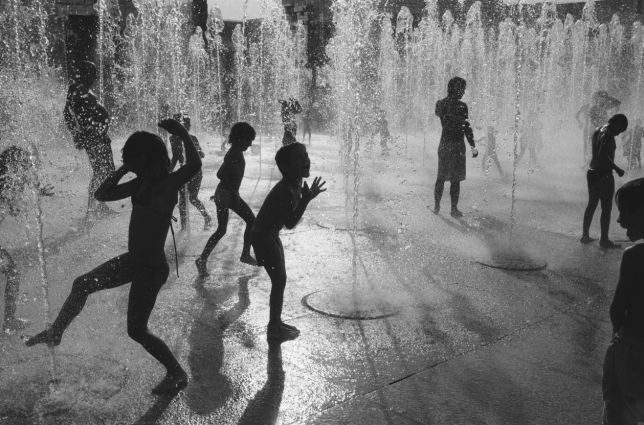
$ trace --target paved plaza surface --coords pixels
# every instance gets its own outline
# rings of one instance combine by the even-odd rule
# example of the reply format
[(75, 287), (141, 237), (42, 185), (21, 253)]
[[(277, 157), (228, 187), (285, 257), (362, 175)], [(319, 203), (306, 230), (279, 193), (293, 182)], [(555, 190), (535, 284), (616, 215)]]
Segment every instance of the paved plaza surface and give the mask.
[[(436, 158), (434, 144), (421, 156), (422, 137), (409, 138), (385, 158), (366, 152), (362, 155), (357, 231), (351, 231), (351, 208), (353, 176), (345, 177), (338, 162), (338, 144), (325, 136), (315, 136), (309, 150), (313, 176), (323, 175), (329, 189), (313, 201), (297, 228), (282, 232), (288, 276), (283, 317), (302, 331), (296, 340), (268, 346), (265, 333), (270, 285), (266, 271), (239, 262), (244, 222), (232, 215), (227, 234), (210, 257), (208, 277), (199, 279), (193, 262), (209, 236), (197, 211), (191, 210), (190, 231), (177, 233), (179, 278), (176, 274), (170, 236), (167, 250), (172, 273), (158, 299), (149, 327), (167, 342), (191, 377), (188, 387), (173, 398), (156, 398), (149, 392), (163, 376), (162, 368), (126, 334), (125, 317), (129, 285), (92, 295), (55, 350), (57, 384), (49, 387), (51, 356), (46, 346), (25, 348), (23, 338), (42, 329), (44, 318), (33, 214), (5, 220), (1, 243), (12, 251), (22, 273), (20, 315), (32, 321), (28, 329), (0, 337), (0, 424), (411, 424), (587, 424), (600, 422), (602, 361), (611, 333), (607, 312), (616, 282), (621, 250), (601, 251), (596, 244), (581, 245), (578, 241), (586, 195), (584, 172), (578, 162), (542, 153), (548, 168), (529, 170), (524, 163), (516, 173), (514, 216), (510, 216), (512, 191), (510, 161), (503, 157), (506, 179), (482, 171), (480, 161), (468, 159), (468, 178), (462, 185), (462, 220), (449, 217), (449, 194), (446, 188), (441, 215), (431, 213)], [(73, 278), (126, 250), (130, 201), (109, 204), (119, 214), (89, 223), (82, 222), (87, 167), (81, 154), (61, 162), (53, 150), (44, 162), (44, 176), (57, 188), (57, 196), (43, 200), (47, 268), (51, 308), (57, 312), (70, 289)], [(265, 140), (261, 158), (249, 152), (241, 193), (256, 213), (279, 173), (273, 164), (274, 142)], [(217, 184), (215, 173), (221, 161), (217, 141), (207, 142), (201, 198), (214, 217), (214, 203), (207, 201)], [(365, 300), (392, 315), (367, 321), (335, 317), (338, 310), (356, 308)], [(547, 268), (534, 271), (508, 271), (481, 264), (514, 258), (522, 261), (547, 262)], [(329, 315), (310, 310), (302, 299), (318, 302)], [(625, 239), (613, 218), (611, 233), (615, 240)], [(598, 235), (598, 213), (591, 232)]]

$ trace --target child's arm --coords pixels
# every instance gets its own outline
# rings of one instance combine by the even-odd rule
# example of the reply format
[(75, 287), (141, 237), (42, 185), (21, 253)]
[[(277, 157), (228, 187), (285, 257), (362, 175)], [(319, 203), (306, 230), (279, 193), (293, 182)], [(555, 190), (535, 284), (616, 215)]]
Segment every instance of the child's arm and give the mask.
[(177, 121), (173, 119), (166, 119), (158, 123), (158, 125), (173, 135), (179, 136), (182, 140), (185, 152), (186, 163), (170, 176), (172, 181), (176, 184), (177, 188), (188, 182), (201, 168), (202, 163), (198, 153), (187, 130)]
[(94, 195), (97, 200), (102, 202), (120, 200), (131, 196), (132, 195), (137, 184), (137, 178), (122, 184), (118, 184), (121, 178), (127, 174), (130, 170), (124, 165), (115, 171), (99, 186)]
[(197, 150), (198, 154), (200, 158), (204, 158), (205, 156), (205, 155), (196, 136), (192, 135), (191, 136), (192, 140)]
[(630, 296), (630, 286), (635, 278), (634, 268), (637, 262), (636, 253), (633, 249), (627, 249), (624, 253), (622, 259), (618, 283), (615, 292), (610, 308), (610, 317), (613, 328), (613, 333), (617, 333), (621, 328), (627, 313), (627, 302)]
[(310, 201), (319, 195), (319, 193), (326, 191), (326, 188), (323, 188), (325, 182), (320, 183), (321, 177), (316, 177), (313, 182), (310, 188), (306, 182), (303, 183), (302, 190), (302, 197), (294, 209), (289, 204), (288, 213), (284, 221), (284, 226), (288, 229), (293, 229), (300, 220)]
[(182, 162), (184, 161), (181, 143), (181, 140), (174, 136), (171, 136), (170, 139), (171, 150), (172, 154), (170, 170), (174, 170), (175, 167), (178, 162)]

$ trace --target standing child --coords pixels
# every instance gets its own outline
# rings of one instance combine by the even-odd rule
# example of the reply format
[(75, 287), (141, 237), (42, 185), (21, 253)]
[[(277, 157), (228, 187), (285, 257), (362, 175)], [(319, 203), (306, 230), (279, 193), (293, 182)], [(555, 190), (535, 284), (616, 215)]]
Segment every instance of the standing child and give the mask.
[(226, 234), (230, 209), (246, 222), (246, 228), (244, 235), (244, 241), (240, 261), (252, 265), (258, 265), (250, 253), (251, 241), (251, 231), (255, 217), (251, 209), (238, 193), (245, 171), (245, 159), (243, 153), (251, 146), (256, 134), (252, 126), (244, 121), (233, 124), (228, 140), (231, 146), (225, 156), (222, 164), (216, 175), (220, 180), (213, 197), (217, 210), (218, 227), (208, 240), (201, 254), (195, 262), (198, 271), (201, 276), (207, 276), (206, 266), (208, 258), (219, 241)]
[(284, 226), (288, 229), (294, 228), (301, 218), (309, 202), (326, 189), (322, 188), (326, 182), (320, 182), (320, 177), (315, 178), (310, 188), (306, 182), (302, 182), (303, 178), (310, 177), (310, 162), (305, 145), (295, 142), (279, 149), (275, 157), (276, 163), (283, 177), (273, 188), (267, 196), (259, 212), (253, 228), (252, 237), (252, 244), (259, 264), (265, 268), (271, 280), (270, 304), (270, 315), (267, 330), (267, 335), (270, 340), (287, 340), (296, 338), (300, 333), (295, 327), (282, 322), (281, 317), (286, 280), (285, 259), (283, 247), (278, 233)]
[[(0, 154), (0, 223), (7, 214), (17, 216), (20, 212), (20, 201), (28, 181), (27, 173), (31, 166), (28, 151), (12, 145)], [(15, 263), (9, 252), (0, 246), (0, 270), (6, 277), (4, 309), (4, 319), (1, 331), (10, 332), (23, 328), (27, 325), (27, 321), (16, 317), (16, 304), (19, 291), (20, 275)], [(50, 196), (53, 194), (50, 186), (39, 187), (40, 195)]]
[[(211, 224), (211, 219), (203, 204), (199, 199), (198, 196), (203, 176), (201, 169), (188, 183), (186, 186), (182, 186), (179, 193), (179, 206), (181, 229), (184, 230), (187, 222), (186, 193), (187, 186), (189, 200), (197, 209), (204, 218), (204, 230), (207, 230)], [(171, 170), (173, 170), (178, 162), (183, 167), (184, 160), (182, 144), (181, 138), (175, 134), (170, 137), (170, 142), (172, 154), (171, 165)], [(182, 114), (175, 114), (174, 119), (180, 122), (189, 133), (191, 124), (190, 117)], [(205, 155), (201, 148), (197, 137), (191, 134), (190, 136), (200, 157), (204, 158)]]
[(485, 136), (477, 141), (477, 144), (481, 144), (481, 142), (485, 141), (486, 149), (484, 154), (482, 158), (482, 163), (484, 172), (487, 173), (490, 164), (490, 160), (494, 161), (495, 164), (501, 177), (504, 177), (503, 172), (497, 155), (496, 146), (496, 137), (497, 131), (494, 127), (490, 125), (487, 128), (486, 138)]
[[(130, 135), (122, 150), (123, 165), (106, 179), (96, 191), (96, 198), (103, 202), (131, 198), (132, 203), (127, 252), (109, 260), (88, 273), (74, 280), (71, 291), (52, 326), (26, 341), (27, 346), (43, 343), (50, 345), (59, 345), (66, 329), (83, 308), (89, 295), (100, 290), (114, 288), (131, 282), (127, 314), (127, 331), (129, 336), (137, 342), (166, 368), (166, 377), (152, 390), (154, 394), (172, 393), (187, 386), (187, 375), (165, 343), (148, 330), (148, 321), (159, 293), (169, 274), (169, 268), (164, 249), (166, 239), (179, 188), (190, 180), (201, 169), (201, 160), (187, 130), (177, 121), (168, 118), (158, 124), (171, 134), (179, 136), (183, 142), (187, 163), (175, 172), (169, 173), (170, 160), (164, 143), (158, 135), (141, 131)], [(120, 180), (130, 171), (136, 174), (135, 179), (119, 184)]]
[[(644, 286), (641, 278), (644, 274), (644, 244), (638, 244), (624, 250), (622, 258), (618, 282), (610, 308), (610, 317), (614, 335), (605, 357), (602, 383), (604, 406), (603, 425), (635, 424), (644, 422)], [(640, 178), (627, 183), (618, 190), (615, 198), (619, 211), (618, 223), (626, 229), (628, 238), (632, 241), (644, 239), (644, 179)]]

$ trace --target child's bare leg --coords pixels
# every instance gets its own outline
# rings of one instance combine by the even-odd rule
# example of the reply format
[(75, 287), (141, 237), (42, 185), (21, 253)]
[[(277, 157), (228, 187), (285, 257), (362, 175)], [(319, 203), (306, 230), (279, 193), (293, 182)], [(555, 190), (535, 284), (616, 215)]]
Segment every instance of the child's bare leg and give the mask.
[(188, 184), (188, 193), (190, 201), (200, 213), (204, 219), (204, 228), (210, 227), (211, 222), (211, 218), (202, 202), (199, 200), (198, 195), (200, 189), (202, 178), (202, 174), (198, 173)]
[(218, 225), (217, 229), (209, 238), (202, 252), (195, 262), (199, 273), (203, 276), (207, 275), (206, 265), (209, 257), (219, 241), (226, 233), (229, 215), (229, 211), (227, 207), (218, 201), (216, 199)]
[(244, 200), (240, 198), (238, 203), (232, 208), (235, 213), (245, 221), (246, 225), (244, 233), (243, 247), (240, 261), (252, 265), (257, 265), (256, 261), (250, 254), (252, 231), (253, 224), (255, 219), (253, 212)]
[(128, 303), (127, 326), (128, 335), (138, 343), (166, 368), (167, 374), (163, 381), (152, 391), (156, 394), (179, 390), (187, 385), (187, 375), (165, 343), (149, 331), (148, 326), (149, 317), (153, 309), (159, 292), (168, 277), (169, 271), (168, 264), (162, 266), (154, 267), (135, 265), (133, 275), (132, 285), (130, 290)]
[(445, 181), (443, 180), (437, 179), (435, 185), (434, 197), (435, 201), (434, 209), (434, 213), (438, 213), (440, 210), (440, 204), (444, 189), (444, 185)]
[(132, 280), (132, 275), (130, 263), (130, 256), (127, 252), (104, 263), (86, 274), (75, 279), (73, 283), (71, 292), (64, 303), (57, 317), (51, 327), (47, 329), (27, 340), (26, 345), (31, 346), (41, 343), (45, 343), (49, 345), (59, 345), (61, 341), (63, 333), (76, 316), (81, 312), (89, 295), (100, 290), (114, 288), (126, 284)]
[(20, 275), (15, 263), (9, 253), (4, 249), (0, 247), (0, 270), (6, 275), (5, 298), (5, 303), (4, 320), (2, 330), (7, 331), (17, 330), (25, 327), (28, 322), (23, 319), (16, 318), (16, 305), (19, 292)]
[(462, 217), (462, 213), (458, 209), (458, 204), (460, 193), (460, 181), (451, 181), (450, 184), (451, 211), (451, 215), (455, 217)]

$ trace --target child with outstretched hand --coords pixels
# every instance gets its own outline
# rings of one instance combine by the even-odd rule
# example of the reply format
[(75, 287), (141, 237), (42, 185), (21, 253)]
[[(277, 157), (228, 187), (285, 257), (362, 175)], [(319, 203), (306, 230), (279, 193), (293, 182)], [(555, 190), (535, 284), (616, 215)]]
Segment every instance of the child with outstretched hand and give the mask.
[[(603, 425), (635, 424), (644, 421), (644, 286), (642, 279), (644, 272), (644, 244), (638, 244), (624, 250), (622, 258), (618, 282), (610, 308), (610, 318), (614, 335), (605, 357), (602, 383), (604, 406)], [(617, 192), (615, 197), (619, 212), (618, 222), (626, 231), (628, 238), (632, 241), (644, 240), (644, 179), (640, 178), (624, 184)]]
[(310, 162), (305, 146), (297, 142), (281, 147), (274, 158), (283, 177), (273, 188), (266, 197), (253, 226), (252, 237), (252, 243), (258, 263), (265, 268), (271, 280), (270, 304), (270, 315), (267, 330), (267, 337), (271, 340), (287, 340), (296, 338), (300, 333), (294, 326), (283, 323), (281, 317), (286, 279), (285, 260), (284, 251), (279, 235), (280, 230), (284, 227), (291, 229), (295, 227), (301, 218), (310, 201), (326, 190), (320, 177), (316, 177), (310, 187), (303, 179), (310, 176)]
[[(169, 268), (164, 249), (166, 239), (179, 188), (188, 182), (201, 168), (201, 160), (187, 130), (177, 120), (167, 119), (160, 122), (159, 126), (171, 134), (179, 136), (182, 140), (186, 156), (186, 163), (175, 172), (169, 172), (170, 161), (166, 147), (158, 135), (140, 131), (130, 135), (122, 150), (123, 165), (106, 179), (94, 194), (102, 202), (131, 198), (132, 206), (128, 239), (128, 252), (115, 257), (74, 280), (71, 292), (51, 327), (26, 341), (27, 346), (43, 343), (50, 345), (59, 345), (64, 332), (71, 322), (82, 310), (89, 295), (100, 290), (114, 288), (131, 282), (127, 314), (127, 333), (166, 368), (166, 376), (153, 390), (154, 394), (173, 393), (187, 386), (187, 375), (165, 343), (148, 330), (148, 321), (159, 292), (169, 275)], [(129, 172), (136, 174), (136, 178), (124, 183), (118, 182)]]

